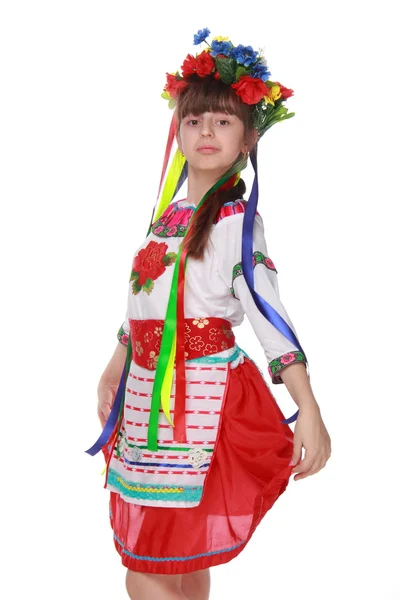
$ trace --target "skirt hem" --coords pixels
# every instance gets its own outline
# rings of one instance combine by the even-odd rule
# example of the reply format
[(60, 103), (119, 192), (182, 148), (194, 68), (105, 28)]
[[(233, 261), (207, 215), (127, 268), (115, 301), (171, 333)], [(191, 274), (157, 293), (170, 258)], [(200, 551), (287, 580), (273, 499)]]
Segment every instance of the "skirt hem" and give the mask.
[(264, 489), (262, 494), (256, 500), (255, 507), (259, 505), (254, 515), (247, 538), (230, 549), (222, 550), (215, 550), (203, 556), (195, 557), (166, 557), (160, 558), (141, 556), (133, 556), (131, 552), (124, 549), (123, 544), (114, 533), (113, 537), (115, 547), (121, 558), (122, 565), (128, 569), (134, 571), (153, 574), (183, 574), (216, 566), (227, 563), (237, 556), (244, 550), (262, 519), (278, 498), (287, 488), (292, 470), (292, 466), (287, 466), (278, 477), (274, 478)]

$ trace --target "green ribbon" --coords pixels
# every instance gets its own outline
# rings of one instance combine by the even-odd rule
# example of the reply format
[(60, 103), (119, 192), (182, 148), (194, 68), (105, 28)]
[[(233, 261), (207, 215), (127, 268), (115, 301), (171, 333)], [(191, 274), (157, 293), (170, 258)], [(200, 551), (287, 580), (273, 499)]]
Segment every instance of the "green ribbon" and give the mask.
[[(152, 395), (148, 432), (147, 449), (154, 451), (158, 451), (157, 437), (162, 385), (166, 374), (171, 353), (174, 350), (176, 341), (175, 337), (177, 326), (177, 311), (178, 277), (180, 259), (188, 230), (191, 222), (198, 210), (200, 210), (209, 196), (212, 194), (232, 176), (242, 170), (247, 166), (247, 159), (246, 155), (240, 155), (230, 169), (217, 181), (203, 197), (189, 220), (187, 229), (180, 245), (174, 267), (169, 299), (165, 319), (159, 356), (157, 363)], [(186, 272), (187, 261), (187, 257), (185, 257), (184, 269)], [(169, 367), (173, 370), (173, 364)]]

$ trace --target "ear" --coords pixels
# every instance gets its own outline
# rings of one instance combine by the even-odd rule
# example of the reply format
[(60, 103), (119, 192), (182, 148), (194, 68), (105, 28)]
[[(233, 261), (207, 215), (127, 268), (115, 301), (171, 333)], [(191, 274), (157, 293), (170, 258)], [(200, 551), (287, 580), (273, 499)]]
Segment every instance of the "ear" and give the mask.
[(179, 128), (176, 133), (176, 138), (179, 149), (182, 151), (181, 144), (181, 138)]
[(253, 128), (250, 133), (244, 145), (245, 149), (244, 152), (250, 152), (252, 149), (256, 144), (258, 140), (258, 134), (257, 129)]

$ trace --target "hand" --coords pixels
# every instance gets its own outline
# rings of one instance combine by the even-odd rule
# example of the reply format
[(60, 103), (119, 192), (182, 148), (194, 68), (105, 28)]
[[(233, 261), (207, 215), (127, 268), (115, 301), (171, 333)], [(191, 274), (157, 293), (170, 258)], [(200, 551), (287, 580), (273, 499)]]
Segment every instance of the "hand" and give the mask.
[[(301, 473), (294, 476), (294, 480), (302, 479), (316, 473), (322, 469), (331, 455), (331, 439), (323, 422), (318, 405), (316, 404), (301, 408), (296, 422), (294, 434), (294, 443), (292, 464), (296, 465), (292, 468), (292, 473)], [(306, 450), (304, 458), (300, 461), (302, 454), (302, 446)]]
[(99, 418), (101, 423), (103, 429), (105, 425), (112, 408), (113, 403), (118, 389), (119, 382), (114, 384), (100, 380), (97, 390), (98, 399), (97, 412)]

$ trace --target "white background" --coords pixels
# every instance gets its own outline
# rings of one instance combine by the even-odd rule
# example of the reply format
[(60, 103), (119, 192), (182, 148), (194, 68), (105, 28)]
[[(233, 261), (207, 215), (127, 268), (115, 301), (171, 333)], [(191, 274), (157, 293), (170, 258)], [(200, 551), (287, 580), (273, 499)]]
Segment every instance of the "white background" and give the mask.
[[(103, 489), (103, 457), (84, 454), (101, 432), (96, 413), (98, 380), (117, 343), (116, 333), (124, 318), (127, 287), (133, 253), (147, 231), (156, 197), (171, 113), (161, 95), (166, 72), (178, 70), (187, 53), (202, 49), (192, 45), (194, 32), (208, 26), (212, 36), (228, 35), (233, 43), (263, 47), (272, 77), (295, 91), (287, 105), (297, 116), (272, 128), (261, 141), (259, 151), (260, 186), (259, 209), (264, 219), (269, 252), (278, 269), (281, 295), (310, 363), (311, 383), (332, 440), (332, 457), (323, 471), (290, 485), (257, 529), (246, 550), (231, 562), (212, 569), (212, 600), (254, 598), (281, 600), (399, 599), (398, 436), (399, 403), (398, 366), (399, 340), (398, 162), (399, 115), (398, 24), (394, 12), (396, 2), (305, 1), (230, 3), (177, 2), (147, 3), (77, 0), (23, 2), (15, 0), (0, 4), (0, 97), (2, 310), (1, 314), (2, 374), (2, 559), (1, 596), (8, 599), (126, 599), (125, 570), (113, 545), (108, 518), (108, 492)], [(235, 332), (238, 342), (266, 372), (268, 362), (247, 320)], [(297, 409), (283, 384), (272, 389), (286, 417)], [(251, 191), (251, 165), (243, 175)]]

